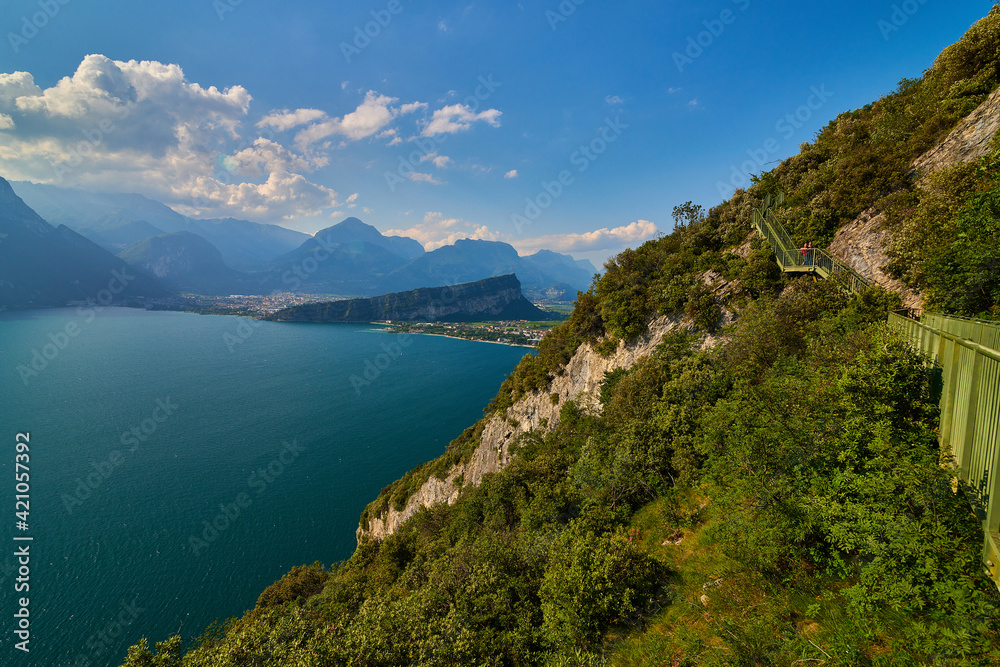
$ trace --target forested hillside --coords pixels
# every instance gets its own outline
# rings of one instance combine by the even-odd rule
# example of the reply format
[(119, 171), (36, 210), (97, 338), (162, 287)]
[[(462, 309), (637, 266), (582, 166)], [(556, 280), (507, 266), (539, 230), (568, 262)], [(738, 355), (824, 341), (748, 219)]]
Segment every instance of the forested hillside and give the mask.
[[(690, 203), (676, 208), (674, 232), (621, 254), (587, 293), (580, 293), (573, 316), (543, 339), (538, 356), (525, 357), (486, 410), (501, 415), (523, 397), (546, 387), (583, 343), (605, 354), (639, 336), (659, 314), (684, 313), (688, 328), (667, 336), (654, 355), (603, 378), (599, 411), (587, 412), (572, 400), (560, 404), (559, 422), (521, 437), (509, 466), (464, 489), (457, 502), (425, 508), (383, 541), (364, 539), (348, 562), (298, 567), (263, 592), (254, 609), (195, 640), (169, 639), (151, 648), (145, 641), (130, 650), (125, 665), (569, 665), (1000, 665), (1000, 595), (981, 570), (981, 526), (938, 443), (934, 372), (884, 325), (899, 298), (878, 288), (851, 295), (837, 282), (788, 277), (779, 271), (768, 246), (751, 232), (750, 213), (769, 195), (786, 194), (777, 215), (797, 240), (821, 244), (864, 211), (884, 212), (893, 235), (891, 272), (921, 294), (927, 308), (1000, 320), (1000, 146), (978, 161), (950, 166), (926, 178), (911, 166), (1000, 85), (1000, 8), (995, 8), (925, 73), (863, 109), (843, 113), (792, 157), (708, 213)], [(483, 422), (456, 439), (442, 458), (384, 490), (366, 512), (378, 512), (474, 452)], [(720, 328), (725, 311), (736, 323)], [(724, 298), (713, 285), (728, 284)]]

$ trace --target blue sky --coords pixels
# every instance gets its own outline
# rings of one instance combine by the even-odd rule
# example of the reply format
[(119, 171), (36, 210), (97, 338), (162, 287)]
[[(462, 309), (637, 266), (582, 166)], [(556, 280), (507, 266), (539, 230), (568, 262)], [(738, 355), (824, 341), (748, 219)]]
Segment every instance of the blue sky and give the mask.
[(91, 0), (4, 0), (0, 22), (0, 176), (105, 191), (138, 191), (194, 216), (244, 218), (314, 232), (353, 214), (383, 231), (413, 236), (430, 248), (464, 237), (508, 241), (524, 254), (544, 247), (603, 262), (607, 257), (672, 228), (671, 209), (689, 199), (708, 207), (723, 200), (734, 184), (792, 154), (841, 111), (862, 106), (893, 90), (902, 77), (918, 77), (942, 50), (989, 10), (992, 3), (933, 0), (803, 3), (736, 0), (613, 3), (590, 0), (435, 2), (400, 0), (331, 3), (308, 0), (174, 0), (170, 2)]

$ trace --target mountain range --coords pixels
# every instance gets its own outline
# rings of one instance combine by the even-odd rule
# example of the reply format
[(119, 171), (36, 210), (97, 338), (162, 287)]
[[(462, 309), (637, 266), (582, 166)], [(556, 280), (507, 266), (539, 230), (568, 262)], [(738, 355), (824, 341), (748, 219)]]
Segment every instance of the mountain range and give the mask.
[(15, 194), (8, 182), (0, 178), (0, 307), (37, 307), (60, 306), (73, 301), (90, 301), (103, 305), (122, 302), (130, 297), (165, 297), (170, 292), (156, 280), (132, 269), (125, 261), (64, 225), (55, 227), (44, 220)]
[[(64, 283), (90, 285), (89, 279), (76, 277), (102, 272), (107, 267), (131, 266), (142, 278), (126, 295), (155, 297), (177, 292), (211, 295), (264, 295), (280, 292), (365, 297), (420, 288), (462, 284), (515, 273), (528, 297), (534, 300), (573, 300), (577, 291), (588, 289), (597, 269), (589, 262), (546, 250), (522, 258), (509, 243), (464, 239), (427, 253), (417, 240), (384, 234), (353, 216), (312, 236), (282, 227), (234, 219), (194, 220), (161, 203), (138, 194), (107, 194), (1, 179), (0, 214), (9, 228), (0, 231), (20, 240), (33, 228), (32, 245), (15, 259), (0, 245), (0, 256), (6, 268), (31, 264), (42, 266), (60, 256), (59, 270), (48, 270), (43, 277), (0, 273), (0, 307), (55, 305), (88, 297), (85, 289), (67, 289)], [(59, 248), (46, 248), (46, 238)], [(68, 248), (77, 247), (76, 257)]]

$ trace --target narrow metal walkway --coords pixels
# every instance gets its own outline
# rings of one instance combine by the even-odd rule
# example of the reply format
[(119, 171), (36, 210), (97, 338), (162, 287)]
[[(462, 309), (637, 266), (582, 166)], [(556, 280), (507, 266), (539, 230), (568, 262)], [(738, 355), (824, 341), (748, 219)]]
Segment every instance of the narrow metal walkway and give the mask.
[(827, 251), (817, 248), (811, 249), (805, 252), (793, 242), (785, 227), (772, 216), (774, 208), (782, 203), (783, 195), (775, 199), (768, 197), (760, 208), (753, 211), (752, 221), (754, 226), (771, 246), (779, 266), (785, 273), (811, 273), (823, 278), (838, 276), (845, 280), (847, 289), (853, 292), (859, 292), (871, 286), (870, 282), (855, 271), (835, 258)]
[[(1000, 589), (1000, 327), (999, 323), (933, 313), (923, 315), (919, 321), (897, 312), (889, 316), (889, 325), (926, 357), (929, 364), (940, 371), (940, 442), (943, 449), (951, 453), (961, 479), (967, 483), (974, 511), (982, 522), (984, 534), (983, 557), (986, 573)], [(753, 211), (752, 224), (770, 244), (781, 271), (792, 273), (810, 273), (825, 278), (840, 276), (849, 291), (856, 293), (870, 287), (871, 283), (824, 250), (814, 249), (805, 254), (792, 240), (786, 229), (773, 215), (774, 208), (782, 203), (783, 195), (775, 199), (768, 197), (760, 208)]]

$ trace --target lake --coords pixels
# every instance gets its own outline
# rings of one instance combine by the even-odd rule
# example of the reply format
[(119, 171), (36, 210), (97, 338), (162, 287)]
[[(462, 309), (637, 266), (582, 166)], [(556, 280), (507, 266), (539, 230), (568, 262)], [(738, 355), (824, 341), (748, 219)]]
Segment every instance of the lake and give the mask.
[[(449, 441), (474, 422), (527, 349), (427, 336), (398, 336), (366, 326), (263, 323), (240, 318), (108, 308), (100, 312), (73, 308), (0, 314), (0, 437), (6, 453), (0, 459), (0, 490), (8, 513), (0, 571), (4, 665), (119, 665), (128, 647), (145, 635), (156, 642), (180, 631), (186, 641), (200, 634), (213, 620), (237, 616), (253, 606), (259, 593), (293, 566), (319, 560), (327, 564), (351, 556), (360, 511), (386, 486), (417, 464), (440, 455)], [(30, 511), (25, 531), (15, 525), (15, 450), (17, 433), (30, 432)], [(19, 597), (29, 596), (30, 654), (14, 649)], [(30, 554), (29, 593), (18, 593), (15, 550), (27, 544)]]

